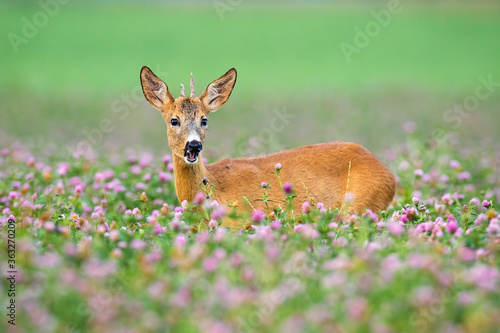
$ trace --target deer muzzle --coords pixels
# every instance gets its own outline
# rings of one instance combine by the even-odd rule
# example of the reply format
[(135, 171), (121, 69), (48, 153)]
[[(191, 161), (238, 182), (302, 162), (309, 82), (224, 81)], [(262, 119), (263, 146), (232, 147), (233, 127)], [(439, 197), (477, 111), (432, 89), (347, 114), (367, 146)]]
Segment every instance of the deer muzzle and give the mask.
[(201, 142), (196, 140), (192, 140), (187, 142), (186, 143), (184, 151), (185, 159), (187, 163), (196, 163), (198, 158), (198, 154), (202, 151), (202, 146)]

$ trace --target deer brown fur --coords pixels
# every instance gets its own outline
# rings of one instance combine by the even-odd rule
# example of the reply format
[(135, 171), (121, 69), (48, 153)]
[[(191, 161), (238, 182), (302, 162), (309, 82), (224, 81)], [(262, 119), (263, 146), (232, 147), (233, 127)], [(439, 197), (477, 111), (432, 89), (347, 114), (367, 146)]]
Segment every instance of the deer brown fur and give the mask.
[(302, 147), (280, 152), (262, 157), (226, 159), (207, 165), (203, 163), (201, 152), (207, 127), (206, 120), (209, 114), (222, 106), (228, 99), (236, 81), (236, 72), (234, 68), (210, 84), (199, 97), (180, 97), (176, 99), (171, 95), (166, 84), (161, 80), (147, 67), (141, 69), (141, 79), (144, 95), (151, 105), (160, 110), (168, 126), (167, 132), (169, 145), (173, 154), (175, 185), (179, 201), (187, 200), (191, 201), (200, 190), (200, 183), (205, 177), (216, 187), (212, 198), (225, 205), (231, 202), (250, 202), (254, 208), (264, 208), (262, 201), (254, 201), (262, 196), (263, 190), (258, 187), (263, 182), (273, 181), (272, 189), (268, 191), (269, 200), (279, 204), (284, 197), (283, 190), (279, 187), (275, 176), (271, 175), (277, 163), (281, 163), (282, 169), (280, 173), (281, 181), (292, 183), (297, 198), (293, 200), (296, 210), (305, 201), (322, 202), (326, 208), (338, 208), (344, 205), (344, 199), (348, 191), (354, 198), (349, 204), (349, 210), (360, 212), (369, 209), (376, 211), (386, 209), (394, 197), (396, 186), (395, 176), (375, 156), (358, 144), (342, 142), (333, 142)]

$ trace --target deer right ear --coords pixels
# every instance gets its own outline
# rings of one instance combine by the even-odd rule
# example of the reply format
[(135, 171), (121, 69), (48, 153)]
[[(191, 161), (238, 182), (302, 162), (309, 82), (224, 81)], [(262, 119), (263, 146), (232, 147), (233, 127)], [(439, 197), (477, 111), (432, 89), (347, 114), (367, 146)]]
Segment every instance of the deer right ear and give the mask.
[(218, 79), (209, 84), (205, 91), (199, 97), (209, 112), (213, 112), (220, 108), (226, 102), (230, 95), (236, 82), (237, 74), (236, 70), (233, 68), (228, 71), (228, 72)]
[(167, 85), (160, 79), (145, 65), (141, 70), (140, 76), (143, 93), (147, 101), (154, 107), (159, 110), (163, 110), (163, 106), (167, 103), (173, 102), (175, 100), (169, 91)]

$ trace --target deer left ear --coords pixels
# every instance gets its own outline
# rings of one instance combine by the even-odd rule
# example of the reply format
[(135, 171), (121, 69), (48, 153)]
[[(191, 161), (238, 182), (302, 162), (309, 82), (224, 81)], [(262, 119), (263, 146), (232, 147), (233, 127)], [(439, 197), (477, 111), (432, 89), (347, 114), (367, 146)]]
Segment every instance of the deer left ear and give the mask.
[(159, 110), (162, 110), (164, 105), (171, 102), (175, 100), (169, 91), (167, 85), (159, 78), (146, 66), (142, 67), (140, 76), (143, 93), (148, 102), (154, 107)]
[(218, 79), (209, 84), (205, 91), (199, 97), (202, 102), (209, 112), (214, 112), (226, 103), (234, 87), (236, 81), (237, 75), (236, 69), (232, 68), (225, 74)]

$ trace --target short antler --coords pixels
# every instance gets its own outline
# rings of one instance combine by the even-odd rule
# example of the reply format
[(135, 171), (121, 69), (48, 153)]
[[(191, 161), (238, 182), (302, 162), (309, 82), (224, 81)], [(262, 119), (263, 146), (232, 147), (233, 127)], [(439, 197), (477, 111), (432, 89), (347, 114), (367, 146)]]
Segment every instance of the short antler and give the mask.
[(192, 72), (191, 75), (190, 85), (191, 89), (191, 96), (189, 97), (193, 98), (196, 97), (195, 93), (194, 84), (194, 80)]
[[(195, 93), (194, 84), (194, 78), (192, 73), (191, 72), (190, 79), (190, 85), (191, 93), (190, 97), (192, 98), (196, 97)], [(183, 84), (181, 84), (181, 97), (185, 97), (185, 89)]]

